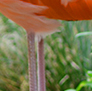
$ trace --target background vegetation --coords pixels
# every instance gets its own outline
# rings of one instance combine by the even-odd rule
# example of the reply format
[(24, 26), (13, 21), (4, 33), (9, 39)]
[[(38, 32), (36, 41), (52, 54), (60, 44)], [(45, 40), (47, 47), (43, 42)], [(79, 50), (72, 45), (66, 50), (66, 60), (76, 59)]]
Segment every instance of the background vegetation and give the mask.
[[(60, 29), (61, 32), (52, 34), (52, 35), (46, 37), (45, 40), (45, 53), (46, 71), (46, 77), (47, 91), (92, 91), (92, 76), (91, 72), (92, 68), (92, 27), (92, 21), (77, 21), (73, 22), (61, 21), (62, 25), (63, 25)], [(29, 91), (28, 88), (28, 64), (27, 59), (28, 61), (27, 54), (27, 41), (26, 34), (25, 30), (20, 27), (10, 20), (5, 17), (1, 14), (0, 15), (0, 91)], [(81, 89), (76, 89), (76, 88), (80, 88)], [(68, 89), (70, 90), (65, 90)]]

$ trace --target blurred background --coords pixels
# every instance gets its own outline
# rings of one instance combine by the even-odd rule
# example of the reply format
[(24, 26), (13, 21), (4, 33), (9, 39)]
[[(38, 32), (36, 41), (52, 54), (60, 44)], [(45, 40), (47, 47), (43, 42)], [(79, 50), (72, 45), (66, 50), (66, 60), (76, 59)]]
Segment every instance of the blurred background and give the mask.
[[(92, 91), (92, 21), (74, 21), (76, 22), (71, 21), (67, 22), (68, 21), (61, 21), (62, 25), (62, 26), (60, 29), (61, 32), (55, 33), (45, 38), (45, 52), (46, 72), (46, 82), (47, 90), (45, 91)], [(27, 42), (26, 33), (24, 29), (20, 27), (10, 20), (5, 17), (1, 14), (0, 15), (0, 91), (29, 91), (28, 82), (28, 60), (27, 53), (28, 55), (27, 46)]]

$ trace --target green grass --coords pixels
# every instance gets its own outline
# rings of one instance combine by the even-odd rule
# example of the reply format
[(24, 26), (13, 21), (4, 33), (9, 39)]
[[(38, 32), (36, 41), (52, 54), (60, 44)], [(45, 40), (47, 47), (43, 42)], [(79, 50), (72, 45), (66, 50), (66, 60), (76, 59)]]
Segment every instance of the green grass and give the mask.
[[(77, 87), (81, 81), (83, 81), (87, 79), (86, 71), (88, 70), (92, 70), (92, 36), (92, 21), (77, 21), (73, 22), (61, 21), (61, 22), (63, 26), (60, 28), (61, 32), (55, 33), (50, 36), (47, 36), (45, 39), (45, 52), (46, 72), (46, 79), (47, 91), (63, 91), (67, 89), (72, 88), (72, 89)], [(28, 91), (28, 61), (27, 52), (28, 54), (27, 47), (27, 41), (26, 34), (25, 30), (20, 27), (11, 21), (6, 18), (2, 15), (0, 15), (0, 91)], [(80, 91), (91, 91), (90, 89), (92, 88), (85, 87)]]

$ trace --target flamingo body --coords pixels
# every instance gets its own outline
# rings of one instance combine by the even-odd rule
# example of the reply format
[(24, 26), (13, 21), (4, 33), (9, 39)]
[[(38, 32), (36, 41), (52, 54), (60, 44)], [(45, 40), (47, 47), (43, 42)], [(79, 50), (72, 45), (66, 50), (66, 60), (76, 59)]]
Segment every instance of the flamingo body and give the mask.
[[(42, 35), (47, 33), (51, 33), (53, 31), (57, 31), (57, 27), (61, 26), (61, 24), (60, 24), (55, 20), (51, 20), (53, 19), (68, 20), (88, 20), (92, 19), (92, 0), (0, 0), (0, 12), (2, 13), (9, 18), (27, 30), (27, 32), (33, 31), (38, 34)], [(47, 19), (47, 18), (51, 18), (51, 19)]]

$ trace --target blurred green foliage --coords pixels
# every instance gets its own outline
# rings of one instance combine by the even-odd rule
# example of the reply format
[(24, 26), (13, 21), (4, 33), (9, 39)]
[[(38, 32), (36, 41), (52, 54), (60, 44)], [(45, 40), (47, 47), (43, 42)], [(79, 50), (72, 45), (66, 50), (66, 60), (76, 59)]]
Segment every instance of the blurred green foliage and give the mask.
[[(61, 32), (55, 33), (45, 38), (45, 52), (46, 72), (46, 79), (47, 91), (63, 91), (67, 89), (72, 88), (70, 91), (73, 91), (81, 82), (86, 80), (87, 79), (87, 75), (86, 75), (88, 70), (92, 70), (92, 36), (92, 21), (74, 21), (76, 22), (71, 21), (67, 22), (68, 21), (61, 21), (62, 25), (61, 29), (60, 27)], [(20, 27), (10, 20), (5, 17), (1, 14), (0, 15), (0, 91), (29, 91), (28, 88), (28, 61), (27, 52), (28, 54), (27, 47), (27, 42), (26, 33), (24, 29)], [(92, 88), (90, 87), (84, 87), (79, 91), (92, 91)]]
[(87, 71), (87, 79), (84, 81), (80, 82), (80, 83), (76, 89), (69, 89), (64, 91), (79, 91), (84, 87), (89, 87), (87, 88), (91, 90), (89, 91), (92, 91), (92, 71)]

